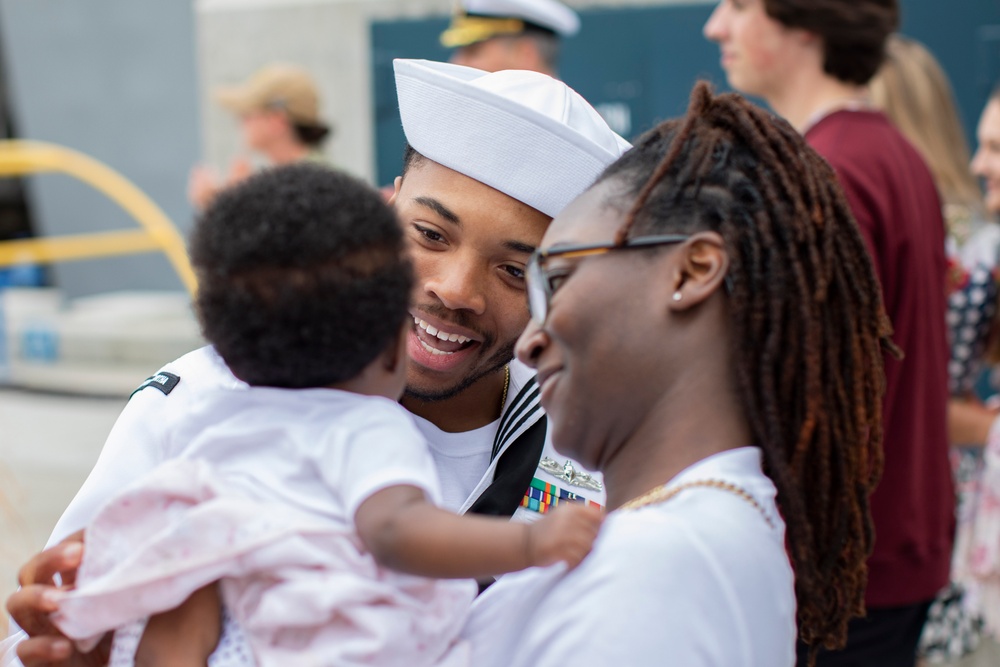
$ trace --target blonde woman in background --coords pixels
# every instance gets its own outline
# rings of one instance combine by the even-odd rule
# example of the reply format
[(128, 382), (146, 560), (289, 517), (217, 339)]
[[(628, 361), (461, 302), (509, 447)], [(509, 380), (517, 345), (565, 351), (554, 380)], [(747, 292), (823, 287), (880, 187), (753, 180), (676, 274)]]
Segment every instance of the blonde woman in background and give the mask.
[[(997, 410), (982, 403), (973, 390), (986, 365), (998, 361), (997, 301), (1000, 290), (997, 271), (1000, 264), (1000, 228), (995, 219), (1000, 210), (1000, 196), (994, 207), (989, 196), (984, 209), (981, 191), (969, 167), (970, 156), (948, 78), (932, 54), (921, 43), (896, 34), (887, 45), (886, 61), (869, 87), (873, 103), (883, 110), (925, 158), (940, 192), (949, 234), (949, 296), (948, 323), (951, 345), (948, 427), (958, 498), (957, 514), (958, 524), (952, 582), (931, 607), (921, 642), (921, 653), (933, 663), (958, 658), (977, 648), (984, 626), (983, 611), (1000, 603), (984, 598), (990, 594), (974, 570), (983, 573), (996, 567), (983, 563), (970, 568), (970, 558), (975, 542), (983, 540), (983, 507), (988, 484), (985, 469), (992, 450), (984, 447), (997, 420)], [(995, 120), (985, 112), (979, 128), (980, 149), (972, 165), (976, 175), (987, 176), (979, 166), (988, 141), (983, 135), (984, 123), (996, 123), (995, 133), (1000, 140), (1000, 101), (990, 101), (997, 106)], [(986, 624), (996, 633), (998, 619)], [(1000, 540), (1000, 532), (992, 530), (994, 543)]]
[(879, 72), (869, 85), (870, 94), (874, 105), (882, 110), (922, 155), (930, 168), (943, 200), (950, 233), (958, 240), (964, 241), (972, 231), (973, 223), (982, 220), (982, 196), (975, 179), (969, 171), (970, 153), (956, 107), (952, 88), (946, 74), (932, 54), (918, 41), (899, 35), (893, 35), (886, 45), (886, 58)]

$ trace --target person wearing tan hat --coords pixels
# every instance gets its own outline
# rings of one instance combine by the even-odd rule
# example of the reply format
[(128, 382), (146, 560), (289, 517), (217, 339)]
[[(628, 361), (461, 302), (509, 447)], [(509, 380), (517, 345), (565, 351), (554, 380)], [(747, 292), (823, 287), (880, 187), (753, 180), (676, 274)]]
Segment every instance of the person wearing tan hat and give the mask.
[[(316, 84), (308, 73), (295, 65), (277, 63), (263, 67), (242, 84), (216, 89), (215, 100), (240, 120), (242, 137), (245, 148), (264, 157), (270, 165), (283, 165), (306, 159), (325, 161), (319, 149), (331, 130), (319, 117), (319, 97)], [(199, 165), (192, 170), (189, 185), (189, 200), (198, 209), (204, 209), (221, 188), (242, 180), (252, 172), (250, 160), (245, 156), (240, 156), (232, 163), (225, 181), (210, 167)]]
[(534, 71), (556, 77), (561, 40), (579, 32), (580, 19), (575, 12), (556, 0), (460, 0), (455, 3), (455, 9), (450, 26), (441, 34), (440, 41), (443, 46), (455, 49), (450, 62), (490, 72), (512, 69)]

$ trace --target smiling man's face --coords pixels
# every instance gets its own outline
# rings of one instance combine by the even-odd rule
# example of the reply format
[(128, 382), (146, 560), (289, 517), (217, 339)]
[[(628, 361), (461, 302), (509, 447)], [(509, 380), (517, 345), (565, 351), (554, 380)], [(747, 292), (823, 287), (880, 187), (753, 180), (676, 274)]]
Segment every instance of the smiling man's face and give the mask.
[(513, 347), (528, 320), (524, 273), (528, 258), (541, 239), (550, 221), (548, 216), (492, 188), (425, 158), (414, 162), (398, 185), (393, 203), (413, 253), (417, 287), (412, 308), (413, 324), (407, 345), (410, 361), (406, 394), (425, 401), (449, 399), (509, 362), (513, 355)]

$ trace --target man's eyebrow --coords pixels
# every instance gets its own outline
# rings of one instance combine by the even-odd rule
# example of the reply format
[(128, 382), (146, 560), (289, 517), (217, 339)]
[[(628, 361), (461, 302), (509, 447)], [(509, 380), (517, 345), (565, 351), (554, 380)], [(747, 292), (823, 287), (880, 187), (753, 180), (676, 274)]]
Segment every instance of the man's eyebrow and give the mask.
[[(447, 221), (457, 226), (461, 227), (462, 223), (458, 215), (448, 208), (438, 200), (434, 198), (425, 196), (418, 196), (412, 200), (418, 204), (431, 209)], [(501, 243), (505, 248), (514, 252), (528, 254), (534, 253), (536, 246), (517, 240), (508, 240)]]
[(416, 203), (431, 209), (446, 220), (456, 225), (461, 226), (461, 219), (452, 211), (445, 206), (439, 201), (430, 197), (421, 196), (413, 198)]
[(503, 246), (508, 249), (520, 253), (531, 254), (536, 250), (535, 246), (520, 241), (512, 240), (503, 242)]

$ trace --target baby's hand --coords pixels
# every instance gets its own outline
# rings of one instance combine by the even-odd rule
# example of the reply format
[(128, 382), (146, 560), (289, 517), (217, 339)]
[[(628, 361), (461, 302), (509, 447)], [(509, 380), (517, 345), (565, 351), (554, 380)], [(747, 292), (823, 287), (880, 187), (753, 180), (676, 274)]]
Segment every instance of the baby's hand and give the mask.
[(589, 553), (604, 517), (603, 513), (600, 509), (580, 503), (570, 503), (558, 507), (544, 518), (527, 527), (527, 552), (529, 564), (533, 566), (543, 566), (563, 561), (569, 565), (569, 569), (575, 568)]
[(211, 204), (221, 187), (217, 173), (210, 167), (198, 165), (191, 170), (188, 183), (188, 197), (190, 202), (195, 209), (202, 211)]

